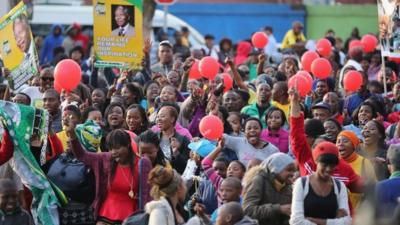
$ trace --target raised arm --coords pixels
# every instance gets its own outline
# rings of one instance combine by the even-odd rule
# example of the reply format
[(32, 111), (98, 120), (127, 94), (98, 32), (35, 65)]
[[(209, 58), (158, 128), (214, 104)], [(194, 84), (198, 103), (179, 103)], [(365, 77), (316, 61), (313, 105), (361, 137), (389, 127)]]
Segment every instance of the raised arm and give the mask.
[(213, 185), (216, 190), (218, 190), (219, 187), (223, 180), (223, 178), (214, 170), (212, 166), (213, 162), (215, 159), (220, 153), (221, 152), (224, 145), (224, 139), (222, 138), (218, 143), (218, 145), (207, 157), (203, 159), (202, 163), (202, 167), (206, 176), (209, 178)]
[[(292, 146), (292, 150), (293, 154), (296, 158), (299, 164), (304, 164), (312, 158), (311, 150), (307, 142), (304, 125), (304, 117), (301, 112), (300, 102), (300, 98), (297, 91), (293, 87), (289, 92), (290, 99), (291, 103), (290, 116), (290, 142)], [(305, 172), (306, 171), (301, 171), (303, 176)], [(300, 166), (301, 169), (304, 166)]]
[(237, 70), (233, 61), (231, 58), (227, 57), (225, 61), (226, 64), (228, 64), (232, 72), (233, 76), (233, 78), (236, 84), (242, 89), (248, 91), (248, 87), (247, 86), (243, 81), (238, 71)]

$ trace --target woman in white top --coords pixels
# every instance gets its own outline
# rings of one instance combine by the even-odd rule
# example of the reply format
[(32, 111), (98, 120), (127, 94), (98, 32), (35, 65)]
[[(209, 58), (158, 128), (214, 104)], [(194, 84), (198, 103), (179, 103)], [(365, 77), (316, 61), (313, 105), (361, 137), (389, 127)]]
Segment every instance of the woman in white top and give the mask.
[(334, 179), (331, 175), (339, 162), (337, 147), (332, 143), (324, 141), (317, 145), (313, 151), (313, 157), (317, 164), (317, 168), (315, 173), (306, 177), (299, 178), (295, 183), (293, 193), (290, 223), (292, 225), (351, 225), (352, 221), (350, 214), (348, 202), (347, 190), (344, 184), (340, 181)]
[(227, 135), (224, 135), (225, 143), (225, 147), (231, 149), (236, 152), (238, 158), (240, 162), (247, 166), (248, 162), (253, 159), (258, 159), (263, 160), (267, 158), (274, 153), (280, 152), (277, 147), (270, 143), (263, 141), (260, 137), (262, 129), (262, 124), (257, 118), (251, 117), (246, 120), (244, 125), (245, 129), (245, 137), (235, 137)]

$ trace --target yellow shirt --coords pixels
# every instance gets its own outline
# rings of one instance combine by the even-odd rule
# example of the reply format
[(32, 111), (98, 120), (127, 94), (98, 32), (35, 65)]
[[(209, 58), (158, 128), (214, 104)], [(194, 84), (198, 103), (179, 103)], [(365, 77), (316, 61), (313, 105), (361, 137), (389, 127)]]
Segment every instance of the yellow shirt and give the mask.
[(250, 88), (249, 87), (248, 92), (250, 96), (248, 103), (250, 105), (256, 102), (257, 100), (257, 95), (255, 91)]
[(285, 105), (278, 103), (280, 102), (274, 101), (272, 99), (271, 104), (271, 105), (276, 107), (282, 110), (285, 114), (287, 121), (288, 123), (289, 117), (290, 103), (289, 103)]
[(57, 136), (60, 140), (62, 144), (62, 145), (65, 152), (68, 148), (68, 137), (66, 133), (66, 131), (62, 130), (64, 131), (59, 131), (61, 132), (57, 133)]
[(282, 42), (281, 47), (283, 49), (287, 48), (291, 48), (292, 46), (292, 45), (296, 44), (298, 40), (299, 40), (305, 43), (306, 39), (302, 32), (298, 35), (295, 35), (292, 29), (286, 33)]
[[(372, 163), (367, 159), (355, 153), (352, 153), (357, 155), (355, 156), (353, 155), (348, 158), (357, 158), (353, 160), (346, 160), (353, 169), (356, 174), (362, 177), (363, 177), (364, 180), (369, 181), (376, 181), (376, 177), (374, 169)], [(349, 198), (351, 202), (354, 209), (358, 209), (357, 208), (363, 196), (363, 194), (349, 192)]]

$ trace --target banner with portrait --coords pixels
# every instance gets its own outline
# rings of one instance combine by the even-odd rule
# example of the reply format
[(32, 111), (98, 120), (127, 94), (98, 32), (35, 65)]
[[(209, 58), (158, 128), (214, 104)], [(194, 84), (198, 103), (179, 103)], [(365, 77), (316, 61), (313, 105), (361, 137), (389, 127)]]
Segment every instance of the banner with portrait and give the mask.
[(30, 26), (28, 20), (27, 7), (22, 1), (17, 5), (11, 11), (0, 19), (0, 55), (6, 68), (10, 70), (11, 74), (8, 78), (8, 81), (11, 89), (15, 90), (19, 88), (29, 80), (33, 76), (38, 74), (38, 57)]
[(400, 0), (377, 0), (378, 8), (379, 33), (381, 48), (383, 56), (395, 58), (400, 58)]
[(94, 48), (96, 59), (95, 67), (112, 67), (127, 68), (131, 69), (140, 68), (143, 55), (142, 50), (143, 37), (142, 36), (142, 26), (143, 22), (142, 15), (143, 6), (142, 0), (94, 0), (94, 22), (93, 26), (94, 42)]

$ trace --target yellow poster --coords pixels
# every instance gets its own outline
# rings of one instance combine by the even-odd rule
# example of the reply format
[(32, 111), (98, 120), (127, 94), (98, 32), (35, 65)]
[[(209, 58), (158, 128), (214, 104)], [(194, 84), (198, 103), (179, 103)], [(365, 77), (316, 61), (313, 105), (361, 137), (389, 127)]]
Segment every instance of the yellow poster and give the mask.
[(142, 49), (143, 38), (142, 35), (142, 4), (142, 0), (95, 0), (93, 6), (94, 4), (94, 47), (96, 58), (95, 67), (102, 67), (139, 68), (141, 65), (141, 60), (143, 56)]
[(38, 58), (35, 46), (27, 16), (27, 7), (22, 1), (17, 5), (11, 11), (0, 19), (0, 55), (4, 62), (4, 66), (11, 71), (11, 75), (8, 78), (9, 84), (11, 89), (15, 90), (19, 88), (29, 80), (33, 76), (38, 74)]

